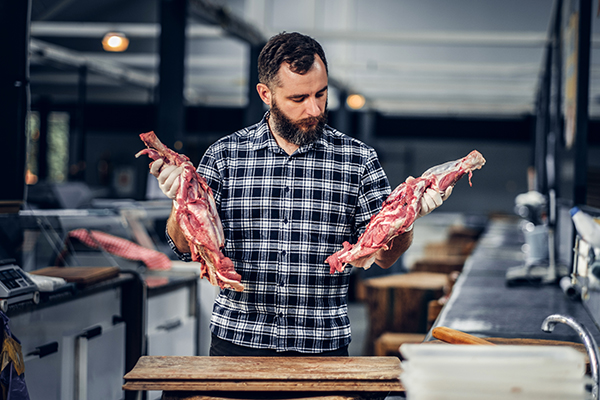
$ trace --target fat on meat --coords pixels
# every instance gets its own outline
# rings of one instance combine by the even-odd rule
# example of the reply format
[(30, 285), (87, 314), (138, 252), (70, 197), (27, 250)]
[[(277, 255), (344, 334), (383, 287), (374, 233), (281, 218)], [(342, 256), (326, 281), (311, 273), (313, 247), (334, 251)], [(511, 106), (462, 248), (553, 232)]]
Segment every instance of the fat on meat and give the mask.
[(359, 238), (356, 244), (352, 245), (347, 241), (343, 243), (343, 248), (330, 256), (324, 261), (330, 265), (330, 273), (342, 272), (348, 264), (361, 268), (368, 269), (374, 263), (376, 252), (380, 249), (389, 249), (388, 245), (393, 238), (405, 232), (415, 222), (421, 207), (421, 198), (426, 190), (430, 188), (443, 194), (449, 186), (453, 186), (467, 173), (469, 177), (469, 183), (472, 187), (471, 179), (473, 171), (482, 167), (486, 161), (479, 151), (474, 150), (463, 158), (435, 166), (424, 172), (420, 177), (409, 179), (397, 186), (384, 202), (380, 211), (372, 217), (364, 232)]
[(203, 177), (199, 175), (187, 156), (178, 153), (170, 149), (161, 142), (153, 131), (138, 135), (147, 147), (136, 154), (136, 158), (145, 154), (154, 160), (163, 159), (164, 163), (183, 167), (180, 184), (174, 203), (176, 221), (177, 221), (190, 247), (192, 260), (200, 263), (200, 276), (206, 278), (214, 285), (223, 288), (231, 288), (237, 291), (243, 291), (244, 287), (241, 283), (241, 277), (234, 269), (233, 263), (230, 258), (224, 256), (221, 250), (225, 243), (223, 228), (216, 206), (212, 191)]

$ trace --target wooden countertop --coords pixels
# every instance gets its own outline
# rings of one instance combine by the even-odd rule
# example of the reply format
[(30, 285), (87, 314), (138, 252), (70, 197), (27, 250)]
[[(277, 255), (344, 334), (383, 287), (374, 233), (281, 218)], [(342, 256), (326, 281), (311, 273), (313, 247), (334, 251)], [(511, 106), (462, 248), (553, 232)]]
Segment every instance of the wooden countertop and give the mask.
[(216, 357), (194, 356), (145, 356), (140, 358), (137, 364), (124, 378), (126, 382), (123, 387), (126, 390), (149, 390), (206, 392), (221, 391), (233, 392), (240, 391), (364, 392), (398, 392), (404, 390), (399, 378), (401, 371), (399, 358), (395, 357)]

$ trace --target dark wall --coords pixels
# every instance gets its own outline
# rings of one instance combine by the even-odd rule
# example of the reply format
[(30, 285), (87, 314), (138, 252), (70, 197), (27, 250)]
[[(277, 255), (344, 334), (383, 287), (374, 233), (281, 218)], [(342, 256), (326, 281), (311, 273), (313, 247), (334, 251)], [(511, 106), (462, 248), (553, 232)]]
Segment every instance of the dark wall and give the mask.
[(28, 63), (29, 19), (30, 1), (8, 1), (0, 2), (0, 37), (5, 38), (3, 45), (3, 51), (6, 55), (2, 62), (2, 74), (0, 74), (0, 123), (2, 127), (3, 146), (6, 150), (0, 158), (0, 168), (3, 172), (3, 182), (0, 191), (0, 212), (17, 212), (22, 204), (25, 197), (25, 168), (27, 112), (29, 108), (29, 74)]
[(507, 119), (489, 118), (446, 118), (436, 117), (426, 118), (404, 117), (389, 117), (378, 115), (377, 122), (376, 135), (383, 137), (401, 137), (426, 139), (430, 138), (441, 139), (459, 139), (496, 140), (516, 142), (531, 142), (533, 133), (535, 120), (533, 116), (525, 116), (518, 118)]

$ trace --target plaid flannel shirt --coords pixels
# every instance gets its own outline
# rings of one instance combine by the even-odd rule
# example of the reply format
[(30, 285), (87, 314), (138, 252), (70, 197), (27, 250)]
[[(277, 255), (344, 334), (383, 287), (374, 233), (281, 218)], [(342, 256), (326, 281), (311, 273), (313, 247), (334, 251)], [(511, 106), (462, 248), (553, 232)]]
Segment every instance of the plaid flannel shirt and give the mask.
[[(372, 216), (379, 211), (383, 202), (390, 193), (390, 186), (375, 151), (370, 147), (327, 126), (319, 140), (298, 150), (290, 156), (277, 146), (264, 117), (259, 123), (225, 137), (210, 146), (197, 169), (212, 188), (224, 229), (226, 242), (223, 253), (232, 260), (245, 288), (243, 292), (222, 289), (215, 302), (211, 322), (211, 331), (219, 337), (242, 346), (311, 353), (333, 350), (349, 344), (351, 339), (350, 324), (347, 309), (347, 295), (351, 268), (332, 274), (324, 260), (342, 247), (344, 241), (355, 243)], [(189, 260), (189, 254), (179, 254), (181, 258)]]

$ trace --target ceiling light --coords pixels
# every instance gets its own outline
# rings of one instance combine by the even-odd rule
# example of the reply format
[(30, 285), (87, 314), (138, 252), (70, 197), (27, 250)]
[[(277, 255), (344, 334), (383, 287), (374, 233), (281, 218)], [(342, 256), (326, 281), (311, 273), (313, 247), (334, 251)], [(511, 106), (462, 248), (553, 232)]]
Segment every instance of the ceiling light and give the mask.
[(360, 109), (364, 106), (366, 101), (364, 96), (363, 96), (359, 94), (352, 94), (347, 97), (346, 102), (348, 106), (352, 109), (356, 110)]
[(102, 44), (104, 50), (112, 52), (120, 52), (125, 51), (128, 47), (129, 43), (129, 39), (122, 33), (114, 32), (109, 32), (103, 37)]

